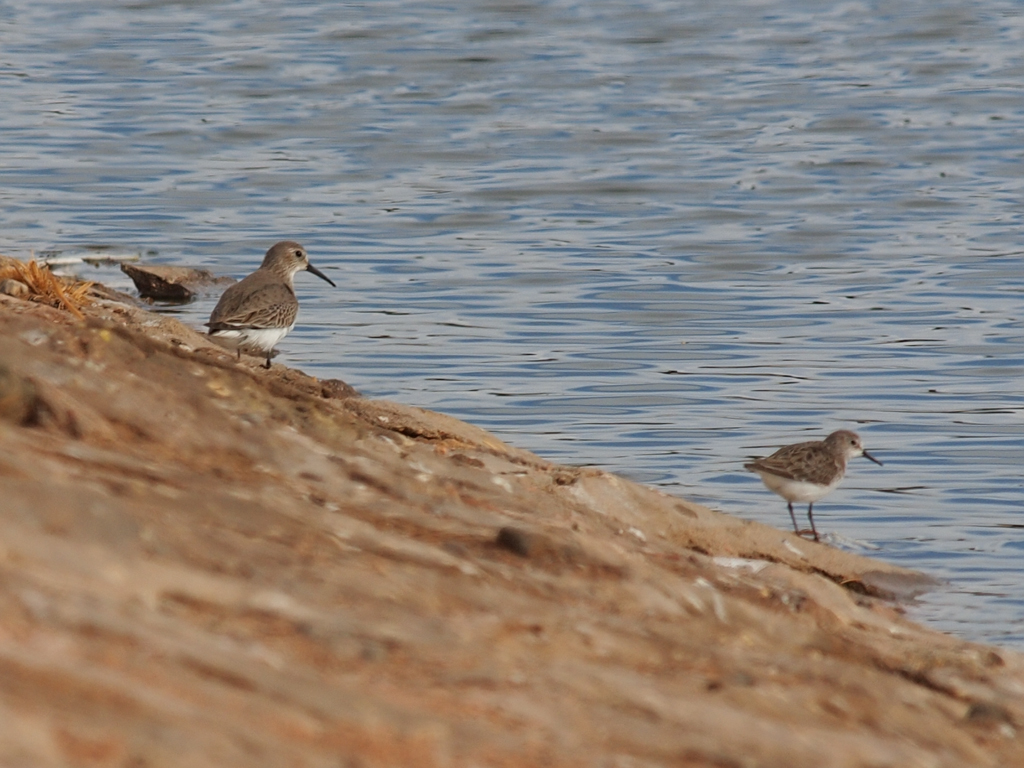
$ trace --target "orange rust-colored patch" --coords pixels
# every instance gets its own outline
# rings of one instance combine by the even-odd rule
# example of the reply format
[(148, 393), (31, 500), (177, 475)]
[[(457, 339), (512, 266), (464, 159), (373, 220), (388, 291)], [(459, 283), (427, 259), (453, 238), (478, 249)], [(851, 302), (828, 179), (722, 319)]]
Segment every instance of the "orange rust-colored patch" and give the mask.
[(0, 267), (0, 281), (7, 279), (16, 279), (27, 285), (31, 293), (30, 299), (69, 311), (79, 319), (85, 319), (79, 307), (90, 304), (88, 294), (94, 283), (90, 281), (66, 281), (54, 275), (48, 267), (42, 267), (33, 259), (26, 263), (16, 259), (8, 259)]

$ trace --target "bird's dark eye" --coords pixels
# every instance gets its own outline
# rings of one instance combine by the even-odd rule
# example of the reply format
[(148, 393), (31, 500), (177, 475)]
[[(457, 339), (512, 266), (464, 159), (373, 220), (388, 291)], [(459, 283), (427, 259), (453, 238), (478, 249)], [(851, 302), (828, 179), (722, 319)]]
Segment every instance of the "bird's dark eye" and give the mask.
[(297, 259), (301, 259), (303, 257), (303, 253), (301, 250), (297, 250), (293, 253)]

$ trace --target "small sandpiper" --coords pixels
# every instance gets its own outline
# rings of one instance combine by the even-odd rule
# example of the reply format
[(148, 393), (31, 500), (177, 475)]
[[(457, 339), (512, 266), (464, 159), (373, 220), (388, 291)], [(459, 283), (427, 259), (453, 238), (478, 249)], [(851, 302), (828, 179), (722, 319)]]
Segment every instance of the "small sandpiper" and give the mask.
[(788, 509), (797, 535), (801, 535), (793, 510), (793, 502), (807, 502), (809, 519), (814, 540), (819, 541), (813, 518), (813, 503), (824, 497), (838, 486), (844, 477), (848, 459), (863, 456), (879, 465), (883, 464), (864, 449), (860, 437), (852, 431), (838, 430), (829, 435), (825, 440), (804, 442), (783, 447), (770, 456), (745, 464), (746, 469), (758, 473), (766, 486), (788, 501)]
[(226, 290), (213, 310), (208, 323), (209, 335), (221, 344), (237, 351), (240, 359), (242, 351), (266, 358), (265, 368), (270, 369), (275, 346), (294, 328), (299, 305), (294, 290), (293, 278), (297, 271), (309, 271), (336, 287), (332, 281), (310, 263), (306, 250), (299, 243), (282, 240), (268, 250), (261, 265), (257, 270)]

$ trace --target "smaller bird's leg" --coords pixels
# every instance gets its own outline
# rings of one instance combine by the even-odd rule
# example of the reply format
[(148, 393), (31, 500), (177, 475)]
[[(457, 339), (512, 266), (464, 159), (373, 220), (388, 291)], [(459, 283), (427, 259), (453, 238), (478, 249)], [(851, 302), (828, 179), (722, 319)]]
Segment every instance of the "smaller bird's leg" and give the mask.
[(816, 542), (820, 540), (814, 524), (812, 511), (813, 509), (813, 502), (810, 502), (808, 509), (808, 517), (810, 522), (813, 535)]
[(263, 367), (268, 370), (271, 368), (271, 357), (268, 353), (265, 363)]
[(800, 530), (796, 522), (794, 513), (793, 511), (792, 502), (788, 502), (788, 508), (790, 516), (794, 526), (794, 529), (799, 537), (800, 534)]

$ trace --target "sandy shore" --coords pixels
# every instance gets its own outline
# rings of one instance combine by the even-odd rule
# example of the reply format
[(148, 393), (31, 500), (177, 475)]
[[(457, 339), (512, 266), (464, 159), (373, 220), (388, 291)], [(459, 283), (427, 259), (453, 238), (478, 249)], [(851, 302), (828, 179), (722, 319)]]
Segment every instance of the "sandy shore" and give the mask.
[(555, 465), (456, 419), (395, 403), (362, 399), (340, 381), (320, 381), (279, 365), (265, 372), (254, 357), (241, 362), (173, 319), (106, 298), (82, 309), (84, 321), (60, 309), (0, 294), (0, 766), (518, 766), (909, 767), (1024, 766), (1024, 656), (964, 642), (910, 623), (887, 597), (917, 584), (920, 575), (716, 512), (602, 472)]

